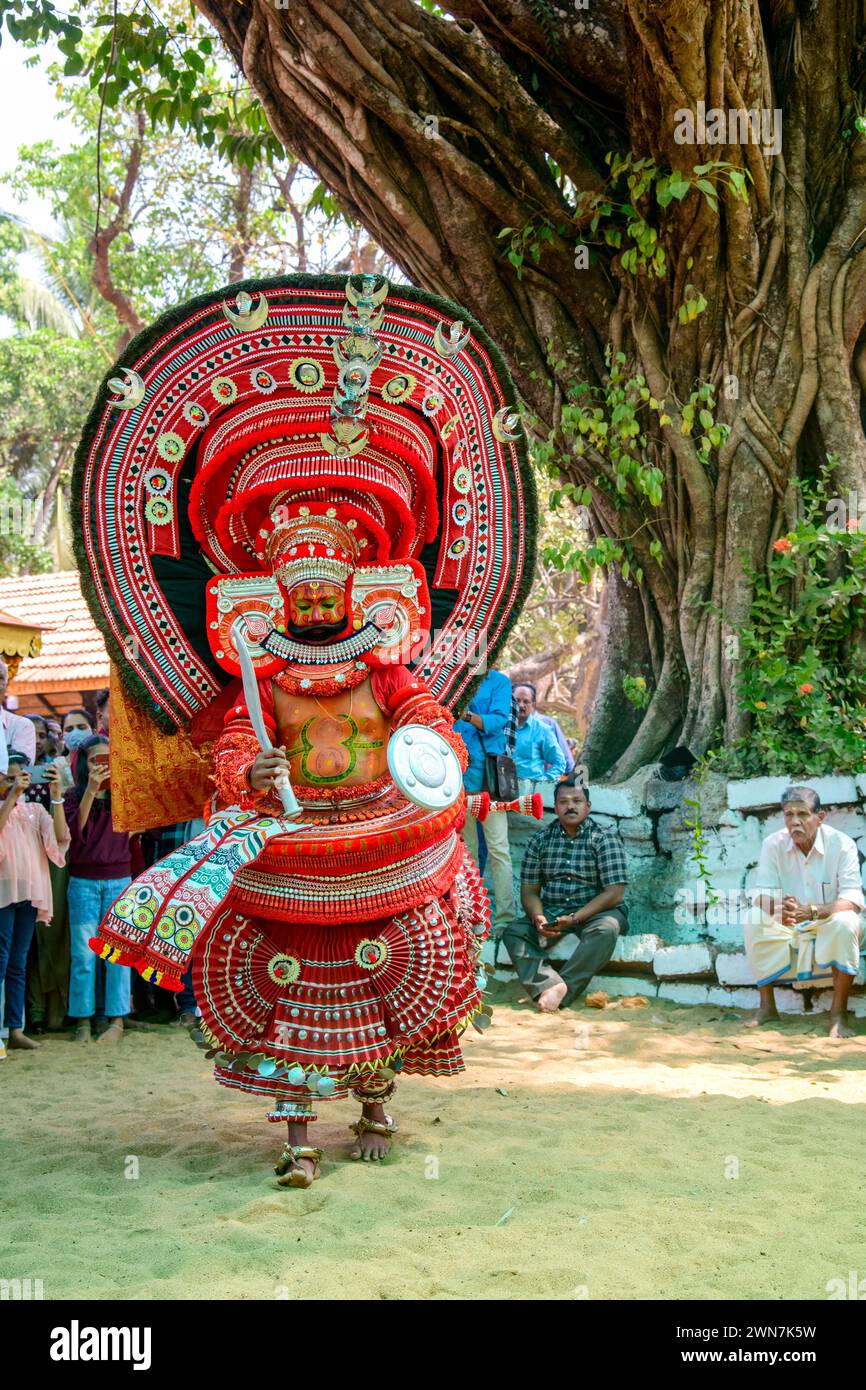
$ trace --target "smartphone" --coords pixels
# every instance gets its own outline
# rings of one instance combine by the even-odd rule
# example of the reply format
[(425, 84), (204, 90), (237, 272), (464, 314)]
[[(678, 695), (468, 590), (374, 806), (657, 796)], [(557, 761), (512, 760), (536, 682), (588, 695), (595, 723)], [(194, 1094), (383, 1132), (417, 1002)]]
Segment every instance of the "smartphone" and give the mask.
[(46, 783), (49, 779), (50, 764), (41, 764), (23, 769), (28, 772), (30, 776), (32, 785), (41, 785)]
[[(90, 760), (92, 767), (97, 767), (108, 772), (110, 760), (110, 755), (107, 753), (94, 753)], [(106, 791), (110, 790), (110, 778), (106, 778), (101, 785), (101, 790)]]

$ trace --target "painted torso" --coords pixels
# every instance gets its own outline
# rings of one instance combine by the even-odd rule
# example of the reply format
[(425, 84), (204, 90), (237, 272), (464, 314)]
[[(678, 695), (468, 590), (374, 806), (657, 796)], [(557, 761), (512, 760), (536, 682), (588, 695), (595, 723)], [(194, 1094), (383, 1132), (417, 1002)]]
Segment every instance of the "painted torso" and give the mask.
[(317, 698), (308, 694), (289, 694), (273, 683), (273, 697), (279, 743), (287, 750), (292, 784), (298, 786), (329, 787), (357, 785), (375, 780), (387, 771), (387, 748), (391, 721), (375, 701), (369, 678), (353, 689), (334, 695)]

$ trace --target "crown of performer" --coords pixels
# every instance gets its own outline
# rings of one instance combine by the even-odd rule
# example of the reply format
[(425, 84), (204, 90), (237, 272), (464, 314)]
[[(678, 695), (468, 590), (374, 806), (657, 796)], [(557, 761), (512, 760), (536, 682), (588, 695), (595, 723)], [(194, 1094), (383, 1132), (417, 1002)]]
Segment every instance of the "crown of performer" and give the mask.
[(353, 517), (341, 517), (335, 505), (316, 510), (305, 504), (292, 507), (281, 505), (271, 513), (272, 529), (265, 544), (267, 560), (272, 571), (288, 590), (299, 584), (315, 581), (334, 583), (344, 587), (368, 544), (367, 536), (359, 533), (358, 521)]

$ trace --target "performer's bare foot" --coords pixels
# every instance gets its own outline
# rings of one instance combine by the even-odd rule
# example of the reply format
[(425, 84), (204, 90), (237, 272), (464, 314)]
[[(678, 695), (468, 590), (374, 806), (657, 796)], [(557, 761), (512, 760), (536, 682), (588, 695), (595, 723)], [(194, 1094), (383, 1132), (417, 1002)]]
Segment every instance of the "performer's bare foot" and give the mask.
[(744, 1027), (757, 1027), (768, 1023), (780, 1021), (779, 1015), (776, 1008), (775, 1003), (769, 1004), (762, 1004), (754, 1015), (744, 1021)]
[(831, 1013), (829, 1035), (830, 1039), (843, 1039), (856, 1036), (855, 1032), (847, 1023), (847, 1012)]
[(8, 1044), (8, 1049), (35, 1050), (39, 1050), (39, 1044), (25, 1035), (23, 1029), (10, 1029)]
[(357, 1127), (363, 1131), (357, 1136), (356, 1142), (350, 1151), (350, 1156), (353, 1160), (372, 1161), (380, 1161), (386, 1157), (392, 1147), (389, 1135), (370, 1130), (363, 1130), (364, 1121), (377, 1125), (387, 1126), (391, 1123), (385, 1113), (384, 1106), (380, 1103), (375, 1104), (364, 1104), (362, 1108), (362, 1117)]
[(308, 1146), (306, 1123), (289, 1122), (288, 1127), (288, 1141), (274, 1169), (280, 1186), (305, 1188), (311, 1186), (313, 1181), (320, 1176), (320, 1163), (322, 1151)]
[(567, 992), (567, 985), (562, 981), (546, 990), (537, 998), (537, 1005), (540, 1011), (547, 1013), (553, 1013), (557, 1011)]

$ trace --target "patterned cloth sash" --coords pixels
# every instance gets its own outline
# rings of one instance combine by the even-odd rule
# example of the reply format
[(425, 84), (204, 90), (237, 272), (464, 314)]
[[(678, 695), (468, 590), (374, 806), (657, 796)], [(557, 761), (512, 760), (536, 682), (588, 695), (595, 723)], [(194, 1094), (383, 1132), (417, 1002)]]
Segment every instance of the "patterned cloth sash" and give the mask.
[(124, 890), (107, 913), (96, 937), (90, 939), (90, 948), (107, 961), (137, 968), (144, 978), (178, 993), (182, 987), (181, 978), (189, 964), (196, 939), (228, 897), (239, 870), (254, 863), (270, 840), (298, 828), (292, 821), (231, 807), (212, 818), (206, 830), (151, 867)]

